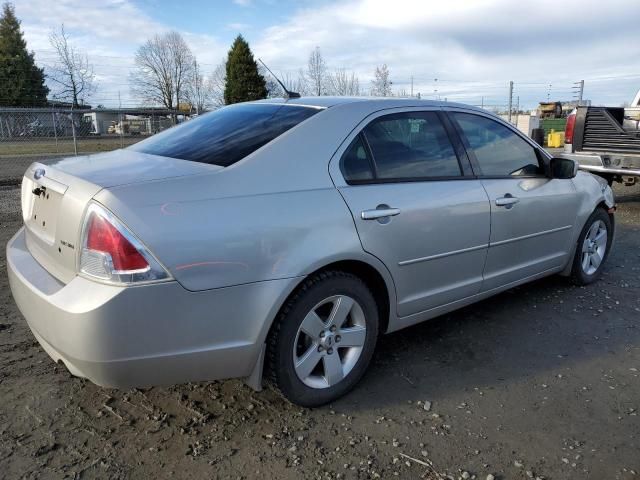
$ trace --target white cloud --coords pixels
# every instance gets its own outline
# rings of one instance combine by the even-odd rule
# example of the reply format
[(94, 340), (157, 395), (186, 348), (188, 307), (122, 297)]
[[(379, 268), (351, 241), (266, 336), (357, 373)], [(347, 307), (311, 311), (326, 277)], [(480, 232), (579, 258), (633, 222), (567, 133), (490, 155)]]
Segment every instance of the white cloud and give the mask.
[[(551, 82), (551, 98), (570, 99), (572, 82), (586, 79), (585, 95), (600, 103), (620, 103), (631, 98), (640, 85), (636, 61), (640, 56), (640, 44), (635, 37), (640, 16), (640, 2), (625, 0), (540, 0), (515, 2), (511, 0), (343, 0), (319, 5), (311, 1), (303, 1), (281, 22), (260, 30), (253, 25), (231, 23), (221, 28), (222, 42), (217, 36), (182, 32), (206, 72), (211, 70), (226, 56), (233, 32), (248, 32), (254, 53), (266, 61), (275, 72), (293, 75), (306, 66), (309, 53), (319, 45), (330, 68), (348, 68), (357, 72), (365, 91), (376, 65), (387, 63), (395, 87), (409, 89), (412, 76), (415, 90), (429, 96), (436, 88), (441, 96), (476, 103), (484, 96), (487, 101), (505, 103), (508, 81), (514, 80), (522, 102), (530, 105), (545, 98)], [(16, 13), (22, 21), (29, 47), (35, 50), (38, 61), (46, 63), (53, 59), (48, 39), (50, 29), (64, 22), (74, 41), (85, 49), (96, 66), (101, 88), (95, 96), (116, 105), (118, 92), (129, 103), (128, 75), (136, 48), (149, 37), (173, 27), (156, 20), (132, 0), (16, 0)], [(239, 6), (256, 5), (250, 0), (233, 0)], [(628, 79), (612, 78), (627, 75)]]
[[(18, 0), (15, 5), (17, 17), (21, 19), (29, 49), (34, 50), (39, 63), (46, 66), (54, 62), (55, 56), (49, 43), (49, 35), (52, 29), (58, 27), (63, 23), (74, 44), (85, 51), (94, 67), (98, 84), (98, 89), (90, 102), (117, 105), (121, 102), (128, 106), (136, 104), (135, 100), (130, 97), (128, 79), (133, 63), (134, 54), (138, 46), (154, 35), (171, 30), (171, 26), (156, 21), (129, 0)], [(188, 32), (181, 32), (202, 66), (204, 72), (212, 71), (226, 53), (228, 47), (211, 35), (195, 34)]]
[(229, 30), (237, 32), (240, 32), (248, 30), (251, 28), (249, 24), (245, 23), (228, 23), (226, 27), (228, 31)]
[(507, 0), (483, 0), (448, 2), (441, 0), (351, 0), (298, 11), (285, 23), (268, 28), (253, 46), (256, 52), (281, 71), (294, 72), (305, 66), (310, 51), (319, 45), (327, 62), (331, 67), (346, 67), (355, 70), (365, 82), (372, 76), (376, 64), (388, 63), (395, 84), (409, 89), (412, 75), (416, 90), (431, 95), (436, 87), (439, 93), (468, 101), (479, 100), (482, 96), (505, 99), (508, 80), (516, 80), (516, 93), (522, 93), (524, 102), (533, 103), (546, 98), (549, 82), (554, 98), (570, 99), (572, 82), (586, 78), (586, 93), (598, 101), (625, 101), (640, 85), (640, 77), (628, 81), (588, 81), (603, 75), (639, 74), (632, 61), (640, 56), (640, 45), (635, 38), (640, 10), (640, 3), (623, 0), (610, 0), (605, 3), (593, 0), (541, 0), (526, 2)]
[(15, 5), (16, 13), (23, 21), (23, 27), (29, 39), (29, 45), (37, 50), (49, 48), (47, 36), (50, 30), (63, 23), (70, 32), (87, 40), (86, 49), (100, 44), (111, 45), (113, 50), (129, 50), (128, 45), (140, 43), (151, 35), (169, 28), (154, 20), (128, 0), (86, 0), (82, 1), (64, 0), (53, 1), (45, 0), (18, 0)]

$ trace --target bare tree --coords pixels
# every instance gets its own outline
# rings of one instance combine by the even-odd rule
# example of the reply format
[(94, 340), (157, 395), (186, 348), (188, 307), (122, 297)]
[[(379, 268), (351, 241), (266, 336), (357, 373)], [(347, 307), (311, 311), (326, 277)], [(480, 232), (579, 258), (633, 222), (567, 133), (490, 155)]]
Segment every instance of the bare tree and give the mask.
[(328, 75), (328, 82), (331, 94), (341, 96), (356, 96), (360, 95), (360, 86), (358, 78), (353, 71), (349, 74), (344, 68), (336, 70), (334, 73)]
[(210, 92), (207, 86), (207, 82), (201, 71), (200, 66), (194, 57), (193, 64), (193, 69), (187, 84), (185, 94), (186, 98), (190, 104), (192, 109), (194, 108), (198, 114), (204, 111), (208, 106), (210, 99)]
[(197, 61), (194, 61), (194, 66), (192, 74), (190, 78), (186, 94), (188, 100), (192, 107), (195, 108), (197, 113), (201, 113), (206, 110), (219, 108), (225, 105), (224, 100), (224, 92), (226, 80), (226, 69), (225, 62), (219, 63), (208, 78), (203, 74)]
[(375, 73), (374, 80), (372, 80), (371, 91), (371, 96), (380, 96), (384, 97), (392, 95), (391, 87), (392, 83), (389, 79), (389, 71), (387, 65), (383, 64), (382, 66), (376, 68)]
[(70, 41), (63, 24), (59, 30), (52, 31), (49, 37), (50, 44), (55, 51), (57, 59), (53, 65), (48, 68), (48, 78), (55, 84), (54, 93), (55, 97), (71, 102), (74, 108), (78, 106), (94, 93), (96, 87), (94, 70), (86, 54), (74, 46)]
[(224, 61), (218, 65), (207, 80), (206, 87), (209, 93), (209, 102), (208, 106), (211, 108), (219, 108), (225, 105), (224, 96), (224, 92), (226, 81), (226, 64)]
[(274, 77), (263, 65), (259, 63), (258, 66), (258, 71), (261, 76), (265, 79), (265, 84), (267, 91), (267, 98), (271, 98), (278, 97), (282, 96), (282, 88)]
[(317, 46), (311, 53), (309, 58), (307, 72), (307, 77), (312, 94), (319, 96), (322, 95), (325, 87), (327, 72), (327, 68), (319, 48)]
[(299, 93), (300, 95), (305, 96), (310, 95), (310, 89), (302, 69), (300, 69), (297, 78), (290, 74), (286, 74), (282, 80), (288, 90)]
[(135, 57), (135, 69), (130, 76), (130, 80), (132, 93), (147, 102), (159, 104), (171, 109), (179, 108), (180, 102), (186, 99), (188, 86), (192, 80), (195, 59), (191, 51), (181, 35), (177, 32), (173, 31), (161, 35), (157, 35), (138, 48)]
[[(310, 95), (310, 87), (304, 73), (301, 68), (297, 76), (293, 75), (289, 72), (285, 73), (280, 73), (278, 77), (285, 87), (290, 92), (295, 92), (303, 96)], [(265, 70), (263, 76), (265, 77), (269, 98), (282, 97), (285, 93), (282, 88), (282, 87), (272, 74)]]

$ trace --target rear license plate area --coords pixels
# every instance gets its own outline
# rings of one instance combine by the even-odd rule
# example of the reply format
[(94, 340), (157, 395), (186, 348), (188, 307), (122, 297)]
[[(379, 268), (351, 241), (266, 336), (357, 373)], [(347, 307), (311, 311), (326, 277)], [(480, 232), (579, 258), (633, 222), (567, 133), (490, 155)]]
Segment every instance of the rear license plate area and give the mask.
[(44, 241), (51, 245), (55, 244), (57, 222), (61, 204), (66, 188), (59, 185), (52, 185), (52, 182), (46, 182), (50, 185), (43, 185), (33, 182), (30, 194), (30, 202), (26, 202), (29, 208), (25, 216), (25, 222), (30, 231), (35, 234)]

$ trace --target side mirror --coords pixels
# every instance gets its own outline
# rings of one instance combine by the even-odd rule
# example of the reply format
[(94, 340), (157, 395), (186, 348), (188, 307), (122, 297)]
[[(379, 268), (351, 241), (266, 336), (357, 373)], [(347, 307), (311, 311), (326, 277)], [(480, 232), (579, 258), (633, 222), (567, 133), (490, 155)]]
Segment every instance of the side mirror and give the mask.
[(565, 158), (552, 158), (550, 161), (550, 170), (551, 178), (564, 179), (570, 179), (575, 177), (579, 169), (579, 166), (577, 162), (573, 160)]

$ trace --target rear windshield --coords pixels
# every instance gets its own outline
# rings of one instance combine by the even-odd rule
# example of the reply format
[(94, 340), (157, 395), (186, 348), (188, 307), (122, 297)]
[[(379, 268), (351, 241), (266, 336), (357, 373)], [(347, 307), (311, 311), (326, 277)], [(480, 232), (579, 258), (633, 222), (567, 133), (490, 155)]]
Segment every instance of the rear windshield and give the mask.
[(320, 111), (319, 109), (301, 106), (274, 104), (261, 104), (239, 104), (226, 107), (185, 122), (127, 148), (140, 152), (226, 167), (242, 159), (298, 124)]

